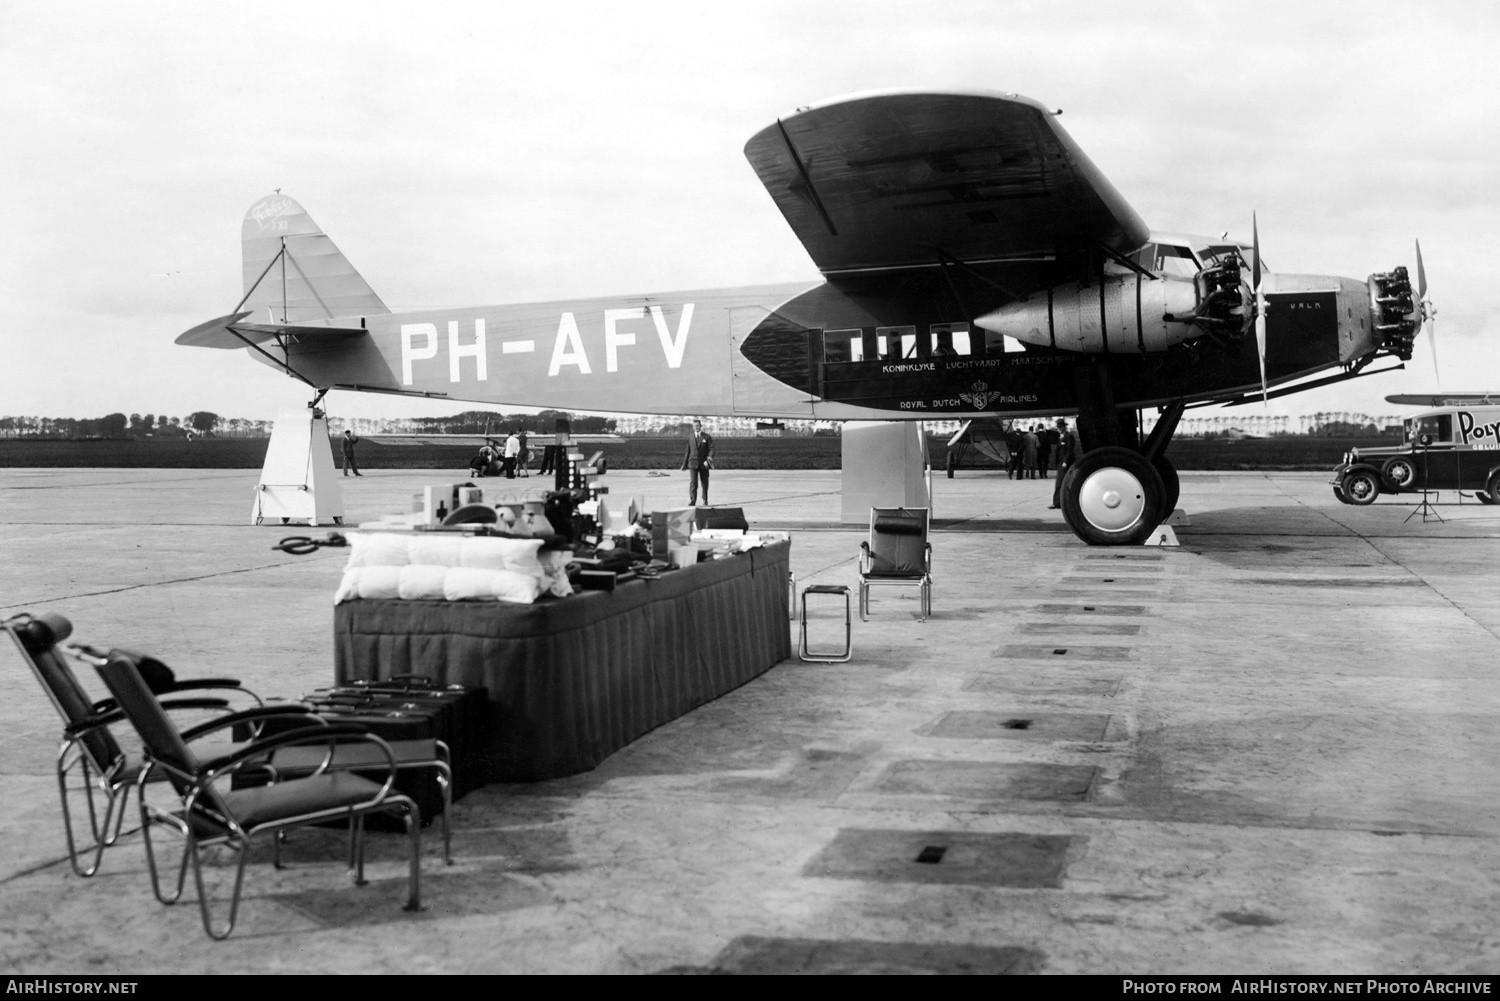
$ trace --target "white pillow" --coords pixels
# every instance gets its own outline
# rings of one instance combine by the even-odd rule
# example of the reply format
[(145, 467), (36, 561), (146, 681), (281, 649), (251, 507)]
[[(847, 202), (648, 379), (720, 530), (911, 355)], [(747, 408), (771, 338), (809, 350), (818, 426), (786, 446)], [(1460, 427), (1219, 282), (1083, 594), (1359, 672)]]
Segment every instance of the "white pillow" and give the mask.
[(460, 565), (460, 549), (461, 537), (453, 535), (428, 535), (420, 534), (409, 537), (407, 550), (410, 564), (451, 567)]
[(408, 536), (389, 533), (368, 534), (354, 533), (348, 537), (351, 550), (347, 568), (374, 566), (401, 566), (411, 562), (408, 555)]
[(387, 566), (371, 566), (356, 569), (357, 579), (358, 597), (364, 599), (392, 599), (398, 596), (401, 567)]
[(444, 599), (444, 578), (449, 568), (441, 566), (423, 565), (414, 564), (400, 568), (399, 574), (398, 597), (405, 600), (432, 599)]
[(491, 570), (461, 567), (447, 569), (444, 582), (444, 597), (449, 601), (468, 600), (496, 600), (528, 604), (534, 602), (541, 592), (541, 581), (538, 577), (510, 570)]
[(461, 539), (459, 566), (468, 568), (517, 571), (542, 579), (544, 571), (537, 557), (538, 552), (543, 543), (541, 539), (509, 539), (490, 537), (471, 537)]

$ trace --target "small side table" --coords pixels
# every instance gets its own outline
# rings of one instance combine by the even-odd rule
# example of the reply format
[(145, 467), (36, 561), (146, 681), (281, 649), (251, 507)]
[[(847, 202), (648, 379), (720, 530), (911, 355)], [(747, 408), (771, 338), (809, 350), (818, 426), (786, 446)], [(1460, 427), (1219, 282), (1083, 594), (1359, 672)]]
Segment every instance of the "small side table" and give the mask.
[[(801, 636), (799, 646), (799, 658), (806, 662), (827, 662), (831, 663), (846, 662), (852, 658), (852, 622), (851, 589), (845, 585), (812, 585), (803, 589), (801, 603)], [(818, 595), (842, 595), (845, 607), (845, 642), (842, 652), (811, 653), (808, 648), (807, 607), (808, 597)]]

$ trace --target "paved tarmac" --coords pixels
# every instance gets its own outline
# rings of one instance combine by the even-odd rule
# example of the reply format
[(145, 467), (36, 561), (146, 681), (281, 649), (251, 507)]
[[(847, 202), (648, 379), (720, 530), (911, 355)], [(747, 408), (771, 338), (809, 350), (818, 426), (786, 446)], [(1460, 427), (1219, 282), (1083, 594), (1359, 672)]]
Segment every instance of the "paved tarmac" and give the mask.
[[(848, 664), (783, 663), (753, 682), (645, 736), (586, 775), (531, 785), (487, 787), (455, 806), (455, 866), (443, 867), (435, 835), (424, 838), (424, 913), (405, 914), (399, 838), (371, 834), (370, 886), (350, 885), (336, 832), (295, 833), (281, 872), (261, 853), (250, 865), (238, 930), (226, 944), (206, 939), (193, 904), (162, 908), (149, 893), (140, 834), (127, 834), (91, 880), (67, 867), (52, 765), (59, 729), (55, 714), (8, 644), (0, 646), (0, 804), (0, 969), (22, 973), (866, 971), (1097, 973), (1497, 973), (1500, 839), (1500, 509), (1443, 495), (1437, 523), (1390, 497), (1363, 509), (1338, 504), (1321, 474), (1184, 473), (1181, 504), (1193, 518), (1178, 549), (1090, 549), (1046, 509), (1052, 483), (967, 473), (935, 481), (934, 616), (918, 622), (913, 591), (878, 591), (869, 623), (856, 620)], [(0, 471), (0, 615), (53, 609), (74, 619), (78, 639), (156, 652), (182, 675), (234, 675), (266, 695), (294, 696), (332, 680), (331, 598), (347, 554), (334, 548), (298, 558), (269, 549), (288, 529), (247, 526), (255, 472), (102, 469)], [(756, 527), (791, 529), (797, 582), (855, 584), (860, 530), (838, 526), (837, 472), (716, 471), (714, 502), (743, 505)], [(341, 482), (350, 522), (398, 511), (433, 472), (376, 471)], [(682, 504), (686, 476), (615, 472), (612, 496), (641, 495), (649, 508)], [(842, 634), (842, 611), (813, 617), (814, 643)], [(482, 484), (523, 495), (537, 480)]]

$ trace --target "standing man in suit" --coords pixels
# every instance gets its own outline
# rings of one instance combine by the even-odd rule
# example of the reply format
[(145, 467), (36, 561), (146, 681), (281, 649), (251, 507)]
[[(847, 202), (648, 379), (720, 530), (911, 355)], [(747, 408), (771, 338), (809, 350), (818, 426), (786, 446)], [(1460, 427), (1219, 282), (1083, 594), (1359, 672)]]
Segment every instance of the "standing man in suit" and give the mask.
[(690, 505), (697, 505), (698, 484), (701, 478), (704, 505), (709, 505), (709, 473), (713, 463), (713, 439), (711, 435), (703, 431), (701, 420), (694, 420), (692, 437), (688, 441), (682, 468), (690, 473)]
[(353, 435), (351, 430), (345, 429), (341, 442), (341, 450), (343, 461), (343, 474), (347, 477), (351, 471), (356, 476), (361, 476), (355, 461), (354, 445), (361, 439)]
[(1052, 501), (1050, 509), (1060, 509), (1062, 482), (1067, 469), (1078, 457), (1078, 443), (1075, 433), (1070, 430), (1065, 420), (1059, 418), (1055, 424), (1059, 438), (1055, 451), (1057, 470)]

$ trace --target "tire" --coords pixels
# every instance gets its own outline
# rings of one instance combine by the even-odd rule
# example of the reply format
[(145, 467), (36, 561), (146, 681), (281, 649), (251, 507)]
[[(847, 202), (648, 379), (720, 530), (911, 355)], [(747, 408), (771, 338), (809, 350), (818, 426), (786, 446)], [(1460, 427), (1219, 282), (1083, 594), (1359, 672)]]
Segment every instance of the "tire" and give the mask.
[(1380, 488), (1377, 475), (1372, 470), (1357, 470), (1346, 475), (1341, 486), (1351, 505), (1364, 506), (1371, 504), (1379, 496)]
[(1483, 504), (1489, 505), (1497, 503), (1496, 496), (1492, 491), (1480, 490), (1475, 493), (1476, 498)]
[(1332, 487), (1332, 489), (1335, 496), (1342, 504), (1350, 504), (1348, 497), (1344, 492), (1342, 486), (1336, 485)]
[(1396, 456), (1386, 460), (1382, 467), (1381, 473), (1389, 492), (1398, 492), (1412, 488), (1417, 477), (1415, 467), (1411, 458), (1406, 456)]
[(1500, 498), (1500, 468), (1492, 472), (1487, 484), (1487, 492), (1491, 498), (1489, 503), (1496, 503)]
[(1092, 450), (1072, 465), (1062, 483), (1062, 507), (1065, 519), (1076, 535), (1090, 545), (1139, 545), (1147, 539), (1160, 521), (1166, 490), (1159, 472), (1138, 453), (1127, 448), (1111, 446)]
[(1164, 493), (1157, 519), (1158, 523), (1171, 515), (1177, 507), (1180, 496), (1180, 480), (1174, 465), (1164, 455), (1159, 455), (1152, 464), (1163, 481)]

